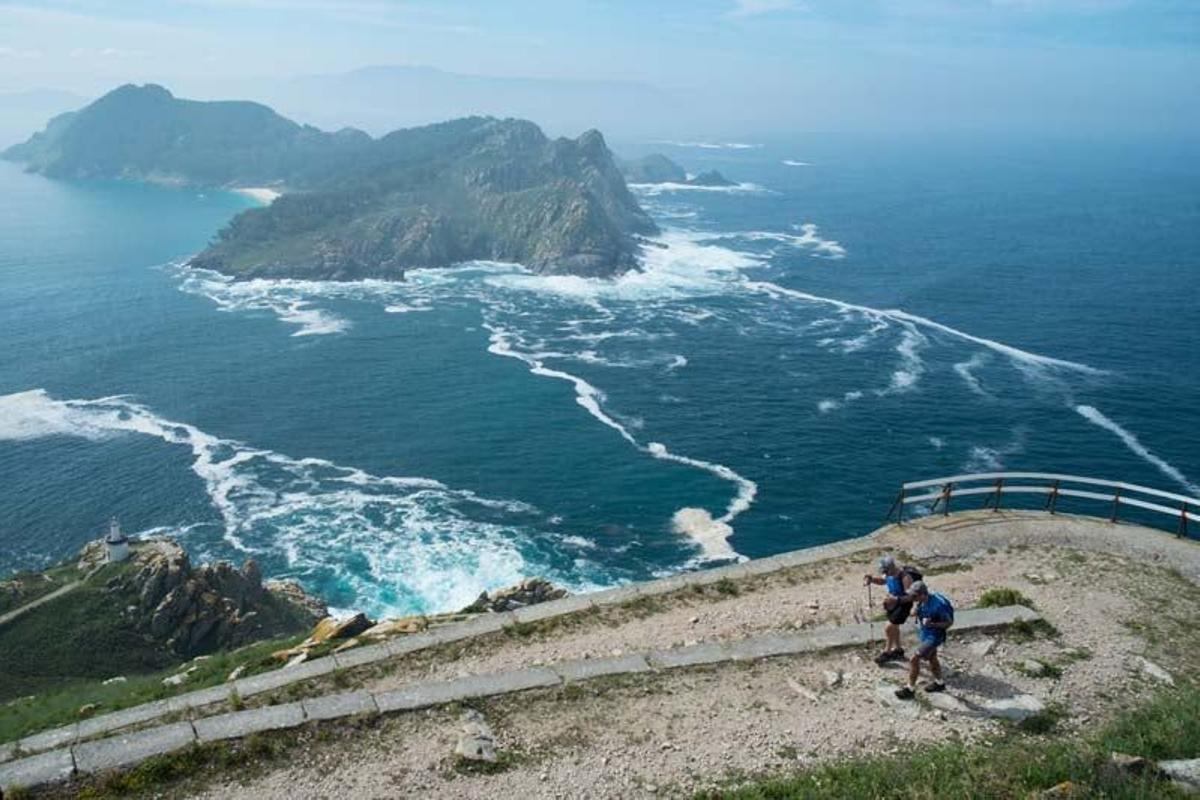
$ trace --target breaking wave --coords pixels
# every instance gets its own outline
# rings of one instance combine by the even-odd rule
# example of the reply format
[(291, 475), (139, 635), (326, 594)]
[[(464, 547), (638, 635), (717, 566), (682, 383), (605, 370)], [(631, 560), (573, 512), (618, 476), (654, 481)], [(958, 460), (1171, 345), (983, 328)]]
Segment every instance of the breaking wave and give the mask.
[(771, 191), (758, 184), (747, 182), (716, 186), (671, 182), (661, 183), (639, 183), (629, 184), (629, 189), (642, 196), (653, 197), (667, 193), (686, 192), (702, 192), (732, 194), (763, 194)]
[(24, 440), (63, 435), (98, 442), (126, 435), (146, 436), (191, 449), (191, 471), (203, 481), (208, 497), (221, 518), (221, 535), (230, 549), (261, 558), (269, 564), (268, 575), (295, 577), (333, 601), (340, 597), (371, 614), (400, 614), (453, 610), (469, 604), (482, 591), (510, 585), (532, 574), (542, 574), (578, 592), (599, 586), (584, 560), (574, 562), (584, 567), (567, 573), (555, 566), (550, 556), (570, 543), (564, 537), (539, 531), (542, 513), (522, 501), (489, 499), (424, 477), (378, 476), (318, 458), (295, 458), (207, 433), (192, 425), (165, 419), (128, 397), (118, 396), (87, 400), (58, 400), (39, 389), (0, 396), (0, 440)]

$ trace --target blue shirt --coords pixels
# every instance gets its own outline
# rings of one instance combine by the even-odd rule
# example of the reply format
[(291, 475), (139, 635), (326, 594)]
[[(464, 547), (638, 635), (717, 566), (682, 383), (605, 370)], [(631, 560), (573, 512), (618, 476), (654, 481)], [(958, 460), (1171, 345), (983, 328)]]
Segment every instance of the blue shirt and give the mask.
[(940, 645), (946, 640), (946, 630), (930, 628), (925, 625), (925, 621), (940, 622), (952, 622), (954, 618), (953, 606), (945, 596), (938, 593), (931, 593), (924, 602), (917, 607), (917, 616), (920, 623), (919, 636), (920, 642)]
[(905, 592), (903, 584), (903, 573), (897, 573), (895, 576), (889, 575), (885, 577), (885, 582), (887, 590), (891, 595), (898, 597), (903, 596)]

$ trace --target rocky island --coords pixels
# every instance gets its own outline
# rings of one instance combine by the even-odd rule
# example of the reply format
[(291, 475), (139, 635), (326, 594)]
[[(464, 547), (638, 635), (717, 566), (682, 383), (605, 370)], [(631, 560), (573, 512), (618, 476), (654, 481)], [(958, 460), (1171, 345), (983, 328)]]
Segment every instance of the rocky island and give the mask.
[(179, 99), (159, 85), (125, 85), (81, 109), (55, 118), (42, 131), (2, 155), (50, 178), (118, 179), (225, 188), (271, 186), (286, 192), (270, 206), (243, 211), (191, 263), (241, 278), (272, 277), (345, 280), (402, 277), (407, 269), (446, 266), (476, 259), (517, 262), (537, 272), (608, 277), (639, 267), (640, 237), (657, 232), (654, 224), (633, 198), (601, 134), (593, 129), (574, 139), (548, 139), (534, 123), (522, 120), (474, 117), (394, 132), (377, 139), (353, 128), (331, 133), (292, 122), (263, 105), (247, 102), (202, 102)]
[(734, 181), (730, 180), (716, 170), (707, 170), (690, 177), (684, 168), (663, 154), (655, 153), (638, 159), (619, 162), (621, 170), (628, 181), (635, 184), (677, 184), (701, 187), (724, 187), (739, 185)]

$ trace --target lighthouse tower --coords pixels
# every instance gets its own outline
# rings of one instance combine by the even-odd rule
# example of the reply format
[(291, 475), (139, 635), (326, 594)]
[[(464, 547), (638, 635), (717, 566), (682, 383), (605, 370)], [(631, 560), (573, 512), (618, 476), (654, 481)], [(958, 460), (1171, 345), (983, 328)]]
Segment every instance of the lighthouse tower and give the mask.
[(110, 522), (109, 531), (104, 540), (107, 562), (112, 563), (122, 562), (130, 557), (129, 539), (121, 532), (118, 521), (114, 518)]

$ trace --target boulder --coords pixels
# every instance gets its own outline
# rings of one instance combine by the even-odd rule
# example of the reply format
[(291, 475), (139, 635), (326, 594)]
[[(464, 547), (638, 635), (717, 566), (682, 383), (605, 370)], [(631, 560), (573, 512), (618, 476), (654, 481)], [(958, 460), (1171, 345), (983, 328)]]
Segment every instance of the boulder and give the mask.
[(982, 658), (990, 654), (996, 646), (996, 639), (988, 637), (976, 641), (969, 644), (967, 648), (969, 653), (976, 658)]
[(325, 642), (352, 638), (373, 627), (375, 623), (366, 617), (365, 613), (359, 612), (351, 616), (339, 620), (333, 617), (327, 617), (321, 620), (316, 626), (305, 644), (317, 644)]
[(843, 681), (843, 674), (841, 670), (825, 670), (823, 673), (823, 680), (826, 687), (831, 689), (840, 686)]
[(478, 711), (468, 710), (462, 719), (461, 732), (456, 745), (455, 753), (462, 758), (473, 761), (495, 762), (497, 758), (494, 735), (486, 721)]
[(568, 596), (567, 591), (542, 578), (534, 577), (525, 580), (515, 586), (499, 590), (493, 593), (484, 592), (470, 605), (463, 609), (461, 613), (505, 612), (526, 606), (558, 599)]
[(1155, 680), (1165, 684), (1173, 686), (1175, 682), (1173, 676), (1163, 668), (1143, 657), (1138, 656), (1137, 663), (1141, 672)]
[(1032, 695), (1022, 694), (1007, 698), (983, 701), (982, 710), (989, 716), (1018, 722), (1045, 710), (1044, 703)]
[(399, 635), (406, 635), (423, 631), (429, 627), (429, 619), (424, 616), (411, 616), (400, 618), (380, 621), (360, 635), (364, 638), (384, 638)]
[(1184, 792), (1195, 794), (1200, 794), (1200, 758), (1183, 760), (1166, 760), (1158, 762), (1158, 770)]

